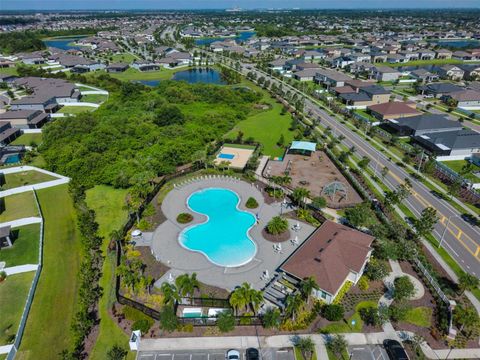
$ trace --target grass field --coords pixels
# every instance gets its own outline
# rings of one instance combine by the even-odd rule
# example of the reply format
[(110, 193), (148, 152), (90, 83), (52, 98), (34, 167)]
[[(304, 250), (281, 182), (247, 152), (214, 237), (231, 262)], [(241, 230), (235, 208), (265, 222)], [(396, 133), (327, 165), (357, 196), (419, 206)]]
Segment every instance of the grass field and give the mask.
[[(184, 68), (172, 70), (168, 69), (161, 69), (157, 71), (152, 71), (142, 72), (132, 68), (127, 69), (125, 72), (119, 73), (109, 73), (109, 75), (120, 80), (126, 81), (147, 80), (167, 80), (171, 78), (175, 72), (176, 72), (188, 69), (185, 66)], [(107, 73), (103, 70), (90, 73), (86, 74), (93, 74), (90, 76), (96, 76), (94, 74)]]
[(119, 63), (117, 62), (126, 63), (131, 64), (136, 58), (135, 56), (129, 53), (121, 53), (119, 54), (114, 54), (111, 58), (113, 59), (109, 60), (114, 63)]
[(36, 171), (23, 171), (25, 172), (20, 172), (8, 174), (5, 175), (5, 184), (0, 188), (3, 190), (19, 187), (26, 185), (30, 185), (50, 181), (58, 179), (50, 175), (46, 174)]
[(78, 282), (78, 275), (80, 260), (80, 248), (79, 239), (80, 235), (76, 226), (74, 206), (68, 191), (68, 184), (37, 191), (45, 222), (44, 241), (43, 268), (35, 295), (22, 342), (16, 358), (21, 360), (28, 359), (60, 359), (59, 352), (71, 345), (71, 338), (70, 323), (75, 310)]
[(405, 66), (411, 66), (432, 65), (437, 65), (456, 64), (460, 64), (465, 63), (461, 60), (453, 59), (434, 59), (432, 60), (418, 60), (401, 63), (385, 63), (377, 64), (375, 65), (384, 66), (396, 67)]
[(108, 99), (108, 95), (98, 94), (87, 94), (82, 96), (81, 101), (82, 102), (96, 103), (99, 104), (104, 102)]
[(29, 225), (23, 226), (11, 229), (14, 235), (13, 246), (9, 248), (0, 248), (0, 261), (6, 262), (6, 267), (29, 264), (38, 264), (39, 243), (40, 229), (40, 224), (31, 224)]
[(17, 331), (30, 287), (35, 274), (35, 272), (28, 272), (9, 276), (4, 282), (0, 283), (0, 307), (1, 311), (0, 322), (0, 344), (3, 345), (13, 342), (15, 335)]
[(12, 142), (11, 145), (28, 145), (28, 146), (33, 144), (39, 145), (42, 141), (42, 133), (24, 133)]
[(224, 147), (228, 147), (242, 149), (249, 149), (254, 150), (255, 148), (255, 146), (244, 144), (238, 144), (224, 143), (223, 145)]
[[(442, 163), (447, 166), (458, 174), (462, 172), (463, 167), (469, 163), (467, 160), (455, 160), (453, 161), (443, 161)], [(473, 182), (476, 183), (480, 182), (480, 178), (476, 176), (473, 174), (466, 174), (468, 175), (464, 175), (464, 177)], [(476, 171), (480, 171), (480, 168), (474, 164), (474, 168)]]
[(10, 68), (0, 68), (0, 74), (17, 75), (18, 75), (18, 73), (16, 67), (12, 67)]
[(417, 307), (408, 311), (405, 320), (405, 322), (407, 322), (420, 327), (430, 327), (432, 323), (432, 308), (426, 307)]
[[(125, 348), (128, 341), (128, 337), (109, 316), (108, 311), (115, 300), (114, 278), (115, 274), (115, 264), (116, 258), (114, 253), (106, 253), (108, 242), (108, 235), (114, 230), (119, 230), (126, 220), (127, 212), (123, 208), (127, 191), (123, 189), (115, 189), (111, 187), (102, 185), (98, 185), (93, 188), (86, 191), (86, 197), (87, 205), (96, 212), (96, 219), (99, 225), (99, 234), (105, 238), (103, 247), (103, 251), (106, 256), (103, 267), (102, 276), (100, 280), (100, 285), (103, 289), (103, 294), (99, 302), (100, 326), (99, 333), (94, 347), (89, 358), (91, 360), (102, 360), (106, 358), (106, 353), (113, 345), (118, 344)], [(126, 359), (132, 360), (136, 357), (131, 351)]]
[(274, 157), (281, 157), (284, 153), (284, 148), (279, 147), (277, 143), (283, 133), (286, 146), (294, 139), (294, 133), (289, 129), (291, 125), (292, 119), (289, 113), (282, 115), (281, 113), (283, 106), (270, 97), (265, 91), (249, 83), (245, 85), (253, 88), (257, 91), (261, 91), (264, 95), (262, 100), (270, 105), (272, 109), (257, 112), (246, 119), (238, 123), (225, 137), (236, 137), (238, 131), (242, 131), (244, 134), (243, 138), (252, 137), (263, 145), (263, 154)]
[(4, 199), (5, 209), (0, 215), (0, 222), (5, 222), (23, 218), (37, 216), (39, 215), (37, 207), (35, 201), (33, 193), (29, 191), (23, 193), (7, 196), (1, 199)]
[(84, 112), (90, 112), (95, 110), (96, 108), (89, 106), (70, 106), (66, 105), (68, 106), (63, 106), (58, 112), (58, 113), (71, 114), (78, 114)]

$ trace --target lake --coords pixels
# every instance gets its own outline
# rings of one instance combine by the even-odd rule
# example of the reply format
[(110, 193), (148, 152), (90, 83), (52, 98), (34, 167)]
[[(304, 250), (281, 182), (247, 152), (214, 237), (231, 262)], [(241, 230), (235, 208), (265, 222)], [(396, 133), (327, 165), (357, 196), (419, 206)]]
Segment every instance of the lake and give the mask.
[[(173, 75), (172, 80), (179, 81), (185, 81), (191, 84), (198, 83), (204, 83), (221, 85), (225, 85), (227, 83), (222, 80), (221, 75), (218, 71), (211, 69), (203, 69), (191, 69), (177, 72)], [(149, 86), (155, 86), (159, 84), (161, 80), (140, 80), (137, 82)]]
[(48, 40), (43, 40), (44, 44), (48, 47), (52, 47), (61, 49), (65, 50), (76, 49), (81, 49), (82, 47), (80, 46), (70, 45), (70, 43), (74, 42), (79, 39), (87, 37), (88, 36), (71, 36), (73, 37), (57, 38), (56, 38)]
[(461, 48), (469, 48), (478, 47), (480, 46), (480, 42), (479, 40), (469, 39), (455, 39), (457, 40), (451, 39), (453, 40), (444, 40), (434, 41), (437, 42), (439, 46), (443, 46), (460, 49)]
[(246, 32), (241, 32), (235, 37), (217, 37), (203, 38), (195, 40), (195, 44), (198, 46), (210, 45), (212, 43), (218, 41), (231, 40), (235, 40), (241, 42), (248, 40), (256, 34), (256, 32), (250, 31), (244, 31)]

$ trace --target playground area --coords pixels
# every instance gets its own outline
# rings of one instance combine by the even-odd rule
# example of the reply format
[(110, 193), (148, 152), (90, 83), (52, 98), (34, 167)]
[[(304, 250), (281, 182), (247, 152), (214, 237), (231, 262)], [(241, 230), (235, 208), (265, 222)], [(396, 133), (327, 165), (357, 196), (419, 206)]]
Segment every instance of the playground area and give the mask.
[(214, 161), (217, 166), (224, 162), (228, 163), (230, 167), (238, 169), (243, 169), (246, 165), (255, 150), (254, 146), (243, 145), (231, 144), (224, 144), (220, 150), (217, 154)]
[(335, 208), (342, 208), (352, 206), (362, 202), (361, 198), (351, 185), (339, 170), (323, 151), (314, 151), (309, 154), (299, 154), (287, 152), (282, 161), (270, 160), (265, 167), (263, 176), (267, 177), (287, 175), (291, 177), (291, 182), (287, 187), (293, 189), (300, 187), (306, 188), (310, 191), (311, 197), (323, 196), (327, 201), (328, 207)]

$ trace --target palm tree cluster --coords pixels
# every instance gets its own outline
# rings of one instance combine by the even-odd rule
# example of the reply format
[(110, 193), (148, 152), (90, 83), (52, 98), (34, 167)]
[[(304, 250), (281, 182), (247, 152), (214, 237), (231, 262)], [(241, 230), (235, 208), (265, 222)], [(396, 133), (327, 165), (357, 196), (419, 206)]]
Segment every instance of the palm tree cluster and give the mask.
[(255, 314), (256, 314), (264, 300), (263, 296), (263, 292), (253, 289), (250, 284), (244, 282), (241, 286), (236, 288), (231, 294), (229, 300), (230, 305), (234, 308), (236, 313), (241, 309), (248, 310), (249, 306)]
[(183, 274), (179, 276), (175, 279), (175, 284), (171, 284), (165, 281), (161, 286), (161, 291), (164, 297), (164, 305), (173, 305), (177, 302), (183, 297), (187, 297), (192, 298), (194, 295), (195, 289), (198, 289), (200, 285), (199, 281), (197, 280), (196, 273), (192, 273), (192, 275), (187, 274)]

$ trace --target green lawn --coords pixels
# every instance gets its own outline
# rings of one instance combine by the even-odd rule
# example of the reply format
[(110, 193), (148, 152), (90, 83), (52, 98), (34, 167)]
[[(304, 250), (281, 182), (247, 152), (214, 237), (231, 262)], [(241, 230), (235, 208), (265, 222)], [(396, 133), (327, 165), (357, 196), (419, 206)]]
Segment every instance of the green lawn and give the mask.
[(305, 359), (305, 358), (302, 353), (300, 349), (299, 348), (295, 346), (294, 349), (295, 355), (295, 359), (297, 360), (317, 360), (317, 355), (315, 351), (310, 359)]
[(242, 131), (244, 134), (243, 138), (252, 137), (263, 145), (263, 154), (274, 157), (280, 157), (284, 155), (285, 150), (277, 145), (282, 133), (285, 140), (285, 145), (287, 145), (294, 139), (294, 132), (289, 130), (292, 120), (290, 114), (281, 115), (282, 105), (276, 102), (265, 94), (263, 101), (267, 102), (271, 105), (271, 109), (259, 112), (238, 123), (226, 136), (231, 138), (236, 136), (239, 131)]
[(10, 68), (0, 68), (0, 74), (17, 75), (18, 75), (18, 73), (16, 67), (12, 67)]
[(243, 144), (238, 144), (224, 143), (223, 145), (224, 147), (228, 147), (242, 149), (249, 149), (254, 150), (255, 148), (255, 146)]
[[(171, 78), (175, 72), (182, 71), (188, 69), (187, 66), (183, 68), (174, 70), (161, 68), (160, 70), (156, 71), (150, 71), (142, 72), (133, 68), (130, 68), (123, 72), (119, 73), (108, 73), (113, 77), (124, 81), (147, 80), (167, 80)], [(93, 72), (86, 74), (92, 74), (89, 76), (95, 76), (95, 74), (106, 73), (104, 70)]]
[(121, 53), (119, 54), (115, 54), (112, 56), (110, 57), (112, 58), (111, 61), (109, 57), (109, 59), (111, 62), (116, 63), (120, 62), (122, 63), (126, 63), (130, 64), (131, 63), (136, 59), (138, 59), (135, 56), (129, 53)]
[(356, 108), (355, 112), (367, 119), (371, 122), (378, 122), (379, 120), (374, 118), (372, 115), (368, 114), (365, 110), (357, 109)]
[(404, 321), (420, 327), (430, 327), (432, 323), (431, 319), (432, 317), (432, 308), (426, 307), (417, 307), (408, 311), (406, 317)]
[(436, 65), (457, 64), (462, 64), (463, 62), (462, 60), (452, 59), (435, 59), (431, 60), (421, 60), (411, 61), (403, 63), (383, 63), (377, 64), (375, 65), (384, 66), (396, 67), (405, 66), (411, 66), (432, 65)]
[(40, 190), (37, 192), (45, 221), (44, 238), (43, 268), (27, 323), (17, 359), (60, 359), (59, 352), (71, 346), (71, 320), (74, 313), (78, 286), (78, 274), (80, 262), (80, 246), (79, 239), (80, 235), (76, 225), (75, 212), (71, 198), (68, 192), (68, 184)]
[(17, 331), (30, 287), (35, 274), (35, 272), (28, 272), (9, 276), (5, 281), (0, 284), (0, 307), (1, 311), (0, 322), (0, 344), (3, 345), (13, 342), (15, 335)]
[(348, 352), (346, 348), (342, 351), (342, 357), (340, 358), (327, 348), (328, 358), (330, 360), (349, 360), (350, 358)]
[(49, 181), (56, 180), (57, 178), (47, 174), (41, 172), (35, 171), (23, 171), (25, 172), (20, 172), (8, 174), (5, 175), (5, 184), (1, 186), (1, 189), (4, 190), (19, 187), (26, 185), (30, 185)]
[(84, 112), (90, 112), (96, 110), (96, 108), (89, 106), (70, 106), (66, 105), (68, 106), (63, 106), (58, 112), (58, 113), (73, 114), (78, 114)]
[(81, 101), (82, 102), (96, 103), (99, 104), (104, 102), (108, 99), (108, 95), (98, 94), (87, 94), (82, 96)]
[[(458, 174), (460, 174), (462, 170), (463, 167), (470, 163), (466, 160), (456, 160), (452, 161), (443, 161), (442, 163), (447, 166)], [(475, 183), (480, 182), (480, 178), (476, 176), (473, 174), (469, 174), (464, 177), (468, 179)], [(474, 167), (477, 171), (480, 170), (478, 166), (474, 165)]]
[[(115, 273), (115, 264), (116, 258), (114, 253), (106, 253), (108, 242), (108, 235), (114, 230), (120, 229), (126, 221), (127, 213), (123, 208), (127, 191), (123, 189), (115, 189), (111, 187), (103, 185), (98, 185), (93, 188), (86, 191), (86, 197), (87, 205), (96, 212), (96, 219), (99, 225), (99, 234), (105, 238), (102, 250), (106, 256), (103, 267), (102, 277), (100, 280), (100, 285), (103, 289), (103, 294), (99, 302), (100, 325), (98, 337), (90, 355), (89, 359), (93, 360), (97, 359), (102, 360), (106, 358), (106, 353), (113, 345), (118, 344), (126, 348), (128, 340), (128, 335), (124, 333), (112, 319), (107, 312), (115, 301), (115, 291), (114, 287)], [(134, 352), (130, 352), (127, 358), (133, 360), (135, 356)]]
[[(330, 334), (338, 333), (361, 332), (363, 327), (364, 322), (360, 317), (360, 310), (364, 308), (371, 307), (376, 307), (379, 305), (375, 302), (371, 301), (362, 301), (357, 304), (355, 308), (355, 313), (350, 317), (341, 321), (335, 322), (328, 325), (320, 330), (321, 333)], [(351, 322), (354, 321), (354, 324)]]
[(14, 236), (13, 242), (13, 246), (9, 248), (0, 248), (0, 261), (6, 262), (6, 267), (29, 264), (38, 264), (39, 243), (40, 229), (40, 224), (32, 224), (23, 226), (11, 229)]
[(12, 195), (1, 198), (4, 199), (4, 211), (0, 215), (0, 222), (5, 222), (23, 218), (30, 217), (38, 216), (38, 210), (35, 201), (33, 193), (31, 191)]
[(11, 145), (25, 145), (29, 146), (33, 144), (39, 145), (42, 141), (42, 133), (24, 133), (12, 142)]

